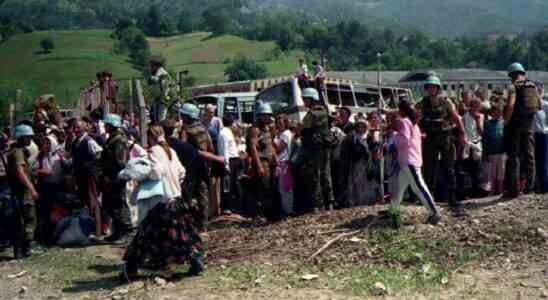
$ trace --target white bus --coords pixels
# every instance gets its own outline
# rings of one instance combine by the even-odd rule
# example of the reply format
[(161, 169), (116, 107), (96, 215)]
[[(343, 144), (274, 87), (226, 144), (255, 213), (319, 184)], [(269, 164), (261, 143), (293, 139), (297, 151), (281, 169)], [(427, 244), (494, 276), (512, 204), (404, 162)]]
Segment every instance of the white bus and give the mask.
[[(329, 113), (333, 113), (339, 107), (348, 107), (354, 114), (361, 113), (365, 114), (378, 108), (380, 96), (378, 86), (374, 85), (362, 84), (328, 79), (325, 83), (325, 88), (323, 92), (323, 103), (328, 109)], [(267, 103), (271, 105), (275, 114), (286, 113), (291, 120), (302, 121), (306, 113), (306, 109), (302, 97), (302, 92), (297, 79), (293, 79), (269, 87), (260, 92), (256, 97), (256, 106), (260, 103)], [(404, 88), (383, 86), (381, 89), (382, 93), (382, 98), (386, 106), (395, 108), (402, 99), (414, 100), (411, 90)], [(309, 86), (314, 86), (314, 82), (310, 81)]]

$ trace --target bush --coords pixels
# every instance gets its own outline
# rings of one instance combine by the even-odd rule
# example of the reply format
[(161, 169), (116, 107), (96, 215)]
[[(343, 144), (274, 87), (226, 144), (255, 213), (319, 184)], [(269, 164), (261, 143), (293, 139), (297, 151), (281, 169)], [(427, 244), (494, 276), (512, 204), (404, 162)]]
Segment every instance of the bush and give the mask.
[(242, 55), (238, 55), (233, 59), (231, 64), (226, 67), (224, 72), (225, 76), (228, 76), (228, 81), (239, 81), (259, 79), (266, 78), (268, 74), (267, 68), (263, 65), (258, 63), (251, 59), (249, 59)]
[(56, 48), (55, 47), (55, 44), (52, 38), (50, 37), (43, 39), (40, 43), (41, 48), (42, 48), (45, 53), (50, 53), (52, 49)]

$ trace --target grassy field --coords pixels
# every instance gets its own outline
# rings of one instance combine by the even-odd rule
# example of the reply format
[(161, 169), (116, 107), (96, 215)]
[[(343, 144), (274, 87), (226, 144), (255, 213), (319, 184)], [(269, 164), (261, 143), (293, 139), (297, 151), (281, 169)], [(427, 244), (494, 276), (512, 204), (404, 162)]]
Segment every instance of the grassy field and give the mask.
[[(113, 54), (112, 49), (115, 41), (109, 37), (109, 31), (103, 30), (87, 30), (85, 31), (71, 31), (39, 32), (17, 35), (7, 42), (0, 45), (0, 92), (5, 100), (6, 94), (14, 94), (17, 87), (23, 89), (26, 104), (41, 94), (54, 93), (65, 105), (74, 104), (78, 97), (81, 88), (94, 78), (96, 72), (106, 69), (110, 69), (116, 74), (122, 74), (127, 77), (140, 74), (131, 67), (126, 56)], [(40, 41), (48, 36), (53, 38), (56, 48), (49, 54), (42, 53), (39, 45)]]
[[(72, 31), (38, 32), (17, 35), (7, 42), (0, 45), (0, 101), (4, 103), (13, 98), (18, 87), (24, 90), (23, 106), (28, 108), (35, 97), (48, 93), (55, 94), (63, 106), (70, 106), (77, 100), (81, 88), (94, 78), (96, 72), (106, 69), (113, 71), (115, 79), (125, 79), (140, 76), (140, 72), (133, 68), (125, 55), (114, 54), (112, 50), (115, 40), (111, 39), (109, 30), (87, 30), (83, 31)], [(163, 55), (167, 60), (170, 70), (175, 71), (188, 70), (199, 84), (225, 81), (224, 74), (225, 63), (238, 54), (242, 54), (265, 63), (271, 76), (284, 75), (294, 72), (297, 56), (302, 54), (295, 52), (275, 58), (271, 55), (275, 46), (274, 42), (261, 42), (249, 41), (233, 36), (212, 37), (207, 33), (195, 33), (191, 34), (150, 40), (153, 53)], [(39, 44), (45, 37), (52, 37), (55, 43), (55, 49), (49, 54), (42, 53)], [(3, 104), (3, 108), (8, 106)]]

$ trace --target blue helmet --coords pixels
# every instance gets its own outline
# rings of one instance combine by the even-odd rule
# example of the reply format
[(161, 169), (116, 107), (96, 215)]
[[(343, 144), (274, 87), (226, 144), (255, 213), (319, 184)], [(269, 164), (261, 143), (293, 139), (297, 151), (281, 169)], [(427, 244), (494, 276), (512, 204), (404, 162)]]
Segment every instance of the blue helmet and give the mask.
[(256, 113), (259, 115), (263, 114), (264, 115), (272, 115), (273, 113), (273, 111), (271, 105), (267, 103), (260, 103), (257, 108)]
[(23, 125), (20, 125), (16, 126), (15, 131), (15, 138), (18, 139), (22, 137), (27, 137), (27, 136), (31, 137), (34, 136), (34, 132), (32, 127), (31, 126), (22, 124)]
[(200, 118), (200, 112), (199, 108), (195, 105), (190, 103), (185, 103), (181, 108), (179, 111), (181, 114), (186, 116), (192, 119), (197, 120)]
[(424, 85), (425, 88), (430, 85), (432, 86), (436, 86), (441, 89), (442, 88), (441, 81), (438, 77), (434, 75), (431, 75), (425, 80)]
[(119, 115), (113, 114), (107, 114), (103, 120), (104, 124), (108, 124), (116, 128), (118, 128), (122, 127), (122, 119)]
[(526, 74), (526, 73), (525, 69), (521, 63), (516, 62), (516, 63), (511, 64), (508, 68), (508, 73), (509, 77), (512, 73), (521, 73)]
[(302, 97), (305, 98), (310, 98), (314, 100), (315, 101), (319, 101), (320, 99), (318, 91), (314, 88), (307, 88), (303, 90)]

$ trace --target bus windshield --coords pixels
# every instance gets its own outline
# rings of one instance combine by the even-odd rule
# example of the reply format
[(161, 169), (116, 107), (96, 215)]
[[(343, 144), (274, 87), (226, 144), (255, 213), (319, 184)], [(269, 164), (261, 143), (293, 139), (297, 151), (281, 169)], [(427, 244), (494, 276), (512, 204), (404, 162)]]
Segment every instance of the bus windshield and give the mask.
[(285, 82), (269, 88), (260, 93), (257, 97), (258, 101), (270, 104), (274, 112), (276, 113), (280, 111), (293, 105), (293, 94), (291, 82)]

